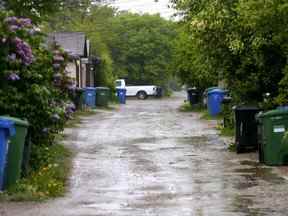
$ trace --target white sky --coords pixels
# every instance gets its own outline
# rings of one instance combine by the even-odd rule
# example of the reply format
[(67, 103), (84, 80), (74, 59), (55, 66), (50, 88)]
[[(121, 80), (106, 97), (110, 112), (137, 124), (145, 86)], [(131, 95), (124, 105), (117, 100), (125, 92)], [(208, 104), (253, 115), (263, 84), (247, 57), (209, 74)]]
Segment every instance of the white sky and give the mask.
[(173, 14), (175, 12), (172, 8), (168, 8), (169, 0), (158, 0), (158, 3), (153, 0), (115, 0), (115, 2), (111, 3), (111, 6), (119, 8), (119, 10), (126, 10), (135, 13), (143, 14), (144, 13), (154, 14), (158, 13), (164, 18), (170, 19), (170, 18)]

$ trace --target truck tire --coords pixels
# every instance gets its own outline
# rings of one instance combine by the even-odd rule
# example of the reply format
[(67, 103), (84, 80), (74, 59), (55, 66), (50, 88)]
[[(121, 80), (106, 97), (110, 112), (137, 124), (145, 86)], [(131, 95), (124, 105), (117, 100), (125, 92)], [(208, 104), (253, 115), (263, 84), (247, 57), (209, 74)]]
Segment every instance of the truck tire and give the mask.
[(147, 99), (148, 96), (146, 92), (144, 91), (139, 91), (137, 94), (137, 98), (141, 100), (143, 100)]

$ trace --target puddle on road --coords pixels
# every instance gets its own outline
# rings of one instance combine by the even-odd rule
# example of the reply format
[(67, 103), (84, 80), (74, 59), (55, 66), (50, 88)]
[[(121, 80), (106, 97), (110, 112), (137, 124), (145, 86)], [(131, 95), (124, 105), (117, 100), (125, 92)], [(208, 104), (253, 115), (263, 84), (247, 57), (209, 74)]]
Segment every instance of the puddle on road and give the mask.
[(235, 209), (234, 211), (236, 212), (240, 212), (248, 216), (258, 216), (267, 215), (263, 213), (266, 212), (266, 213), (270, 211), (269, 209), (261, 209), (253, 208), (254, 200), (257, 198), (255, 196), (241, 195), (237, 195), (234, 199), (232, 204)]
[[(253, 185), (253, 180), (256, 185), (258, 184), (254, 181), (262, 180), (266, 181), (270, 183), (278, 184), (285, 183), (285, 179), (272, 172), (272, 168), (269, 168), (261, 166), (262, 165), (257, 164), (256, 166), (247, 168), (239, 168), (234, 170), (235, 173), (240, 173), (240, 175), (246, 178), (248, 182)], [(253, 164), (253, 162), (250, 163)]]

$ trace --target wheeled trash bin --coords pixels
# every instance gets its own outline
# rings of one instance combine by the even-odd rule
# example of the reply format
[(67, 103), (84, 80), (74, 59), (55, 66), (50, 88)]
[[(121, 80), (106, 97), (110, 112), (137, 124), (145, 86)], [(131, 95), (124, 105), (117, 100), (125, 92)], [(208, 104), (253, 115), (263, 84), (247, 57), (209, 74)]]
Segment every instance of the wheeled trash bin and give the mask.
[(24, 146), (28, 129), (29, 125), (28, 121), (17, 118), (5, 116), (0, 116), (0, 118), (1, 118), (13, 121), (15, 125), (16, 132), (15, 136), (12, 137), (10, 141), (11, 141), (9, 146), (7, 158), (7, 163), (5, 168), (4, 187), (5, 189), (16, 184), (17, 180), (19, 180), (21, 176), (21, 169), (23, 157)]
[(221, 105), (223, 100), (226, 93), (227, 92), (221, 89), (214, 89), (208, 92), (208, 111), (209, 115), (213, 116), (217, 116), (221, 111)]
[(96, 87), (96, 106), (104, 107), (108, 107), (109, 100), (110, 96), (110, 89), (107, 87)]
[(258, 149), (258, 139), (257, 126), (256, 115), (262, 110), (257, 107), (251, 106), (239, 106), (234, 108), (235, 114), (235, 139), (236, 149), (237, 153), (240, 153), (249, 151), (253, 151)]
[(119, 103), (122, 104), (126, 104), (126, 89), (124, 88), (116, 88), (116, 91)]
[(15, 128), (14, 123), (13, 121), (1, 118), (0, 119), (0, 190), (1, 192), (4, 188), (4, 182), (5, 170), (7, 159), (7, 155), (9, 147), (9, 146), (8, 142), (10, 137), (15, 135)]
[(288, 165), (288, 139), (287, 135), (288, 125), (288, 110), (282, 109), (276, 109), (260, 114), (257, 116), (259, 124), (259, 134), (261, 135), (259, 144), (261, 145), (259, 152), (259, 160), (267, 165)]

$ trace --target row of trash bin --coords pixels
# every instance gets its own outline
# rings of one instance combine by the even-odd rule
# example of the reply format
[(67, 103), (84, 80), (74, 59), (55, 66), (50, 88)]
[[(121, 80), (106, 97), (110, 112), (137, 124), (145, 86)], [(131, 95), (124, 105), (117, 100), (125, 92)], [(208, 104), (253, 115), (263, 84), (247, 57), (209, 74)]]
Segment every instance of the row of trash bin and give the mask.
[[(107, 107), (111, 98), (111, 92), (109, 88), (107, 87), (88, 87), (84, 89), (77, 89), (74, 93), (72, 97), (74, 102), (77, 109), (82, 109), (85, 105), (91, 108), (95, 108), (96, 106), (103, 107)], [(117, 96), (117, 98), (120, 104), (125, 104), (126, 102), (126, 89), (122, 88), (117, 88), (116, 90)]]
[[(276, 109), (265, 112), (260, 108), (253, 106), (236, 106), (234, 109), (235, 117), (234, 115), (235, 125), (235, 144), (237, 153), (240, 153), (258, 150), (259, 156), (259, 161), (268, 165), (288, 165), (288, 107), (280, 107)], [(207, 106), (209, 115), (213, 116), (218, 115), (221, 111), (221, 107), (223, 103), (226, 103), (231, 101), (227, 91), (217, 87), (211, 87), (206, 90), (203, 95), (203, 99), (202, 103)], [(196, 88), (191, 88), (187, 90), (189, 103), (192, 105), (199, 104), (201, 98), (199, 93)]]
[(29, 139), (26, 139), (29, 123), (26, 121), (11, 117), (5, 116), (0, 116), (0, 191), (10, 187), (16, 184), (16, 182), (20, 179), (21, 175), (22, 168), (28, 167), (28, 159), (29, 159), (27, 155), (29, 146)]
[(262, 112), (262, 110), (256, 107), (237, 107), (235, 110), (236, 133), (235, 137), (236, 149), (238, 153), (245, 152), (251, 150), (258, 150), (259, 156), (259, 161), (268, 165), (288, 165), (288, 133), (286, 133), (288, 130), (288, 109), (284, 109), (280, 107), (274, 110), (271, 110), (266, 112)]
[[(231, 98), (229, 97), (228, 96), (228, 91), (222, 89), (218, 87), (211, 87), (207, 89), (206, 89), (203, 94), (203, 99), (202, 103), (205, 108), (207, 105), (209, 115), (213, 116), (217, 116), (221, 111), (221, 107), (222, 103), (226, 102)], [(199, 91), (195, 87), (193, 88), (188, 88), (187, 91), (188, 100), (192, 106), (200, 103), (201, 96)]]

